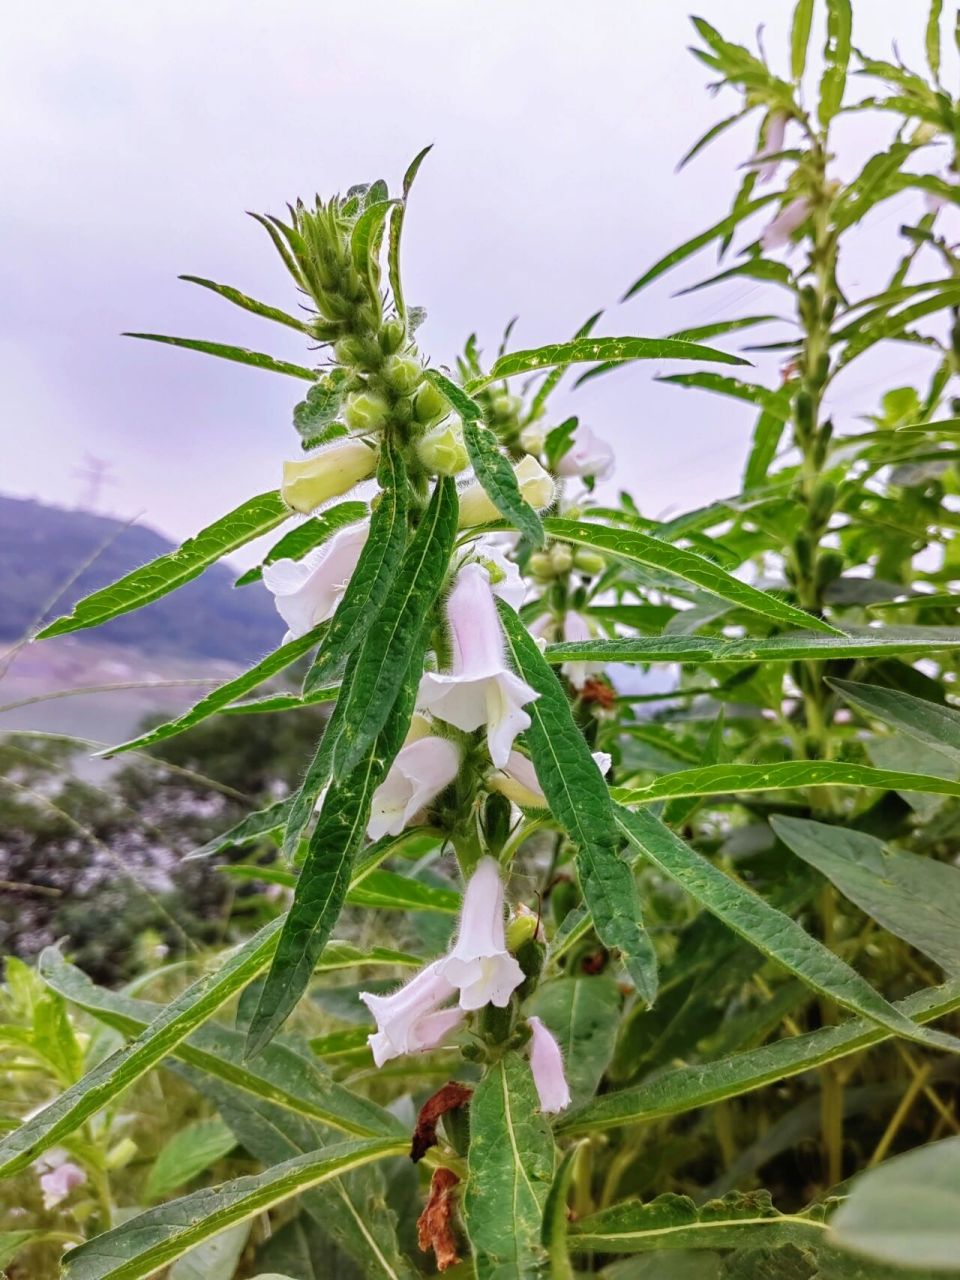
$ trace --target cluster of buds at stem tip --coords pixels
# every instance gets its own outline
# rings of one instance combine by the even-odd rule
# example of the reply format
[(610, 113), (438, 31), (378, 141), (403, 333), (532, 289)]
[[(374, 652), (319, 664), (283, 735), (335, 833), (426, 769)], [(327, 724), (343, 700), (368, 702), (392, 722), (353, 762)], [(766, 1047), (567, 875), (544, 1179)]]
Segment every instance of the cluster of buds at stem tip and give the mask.
[[(387, 997), (364, 992), (359, 995), (375, 1018), (378, 1029), (367, 1038), (378, 1067), (396, 1056), (437, 1048), (457, 1029), (467, 1015), (490, 1005), (503, 1010), (526, 978), (519, 962), (508, 948), (504, 914), (504, 888), (497, 862), (485, 856), (477, 865), (465, 888), (456, 941), (447, 954), (422, 968), (409, 982)], [(570, 1097), (558, 1044), (538, 1017), (529, 1018), (531, 1069), (543, 1111), (556, 1112), (569, 1105)], [(526, 920), (533, 913), (524, 913), (523, 940), (532, 936)]]

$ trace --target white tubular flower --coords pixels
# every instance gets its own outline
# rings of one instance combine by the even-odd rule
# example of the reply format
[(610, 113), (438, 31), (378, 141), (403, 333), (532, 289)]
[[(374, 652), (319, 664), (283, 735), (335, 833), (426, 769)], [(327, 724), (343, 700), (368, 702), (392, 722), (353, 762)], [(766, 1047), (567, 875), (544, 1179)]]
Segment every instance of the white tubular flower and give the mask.
[(810, 202), (804, 197), (797, 197), (782, 208), (763, 231), (761, 238), (761, 247), (766, 252), (779, 248), (789, 243), (792, 235), (806, 220), (811, 210)]
[[(501, 793), (519, 807), (539, 809), (547, 808), (547, 801), (536, 774), (532, 761), (520, 752), (512, 751), (503, 769), (494, 771), (486, 779), (488, 789)], [(612, 759), (609, 753), (597, 751), (591, 755), (601, 773), (605, 775), (611, 767)]]
[(486, 724), (488, 746), (493, 763), (500, 768), (505, 764), (516, 735), (530, 726), (530, 718), (522, 707), (540, 696), (537, 692), (507, 668), (504, 641), (488, 575), (481, 565), (471, 562), (461, 569), (446, 604), (453, 651), (451, 672), (424, 674), (419, 691), (419, 705), (441, 719), (468, 733)]
[(543, 449), (546, 437), (546, 428), (542, 422), (533, 422), (520, 429), (519, 440), (522, 447), (528, 453), (539, 455)]
[[(604, 671), (604, 664), (579, 660), (562, 663), (561, 670), (576, 690), (582, 689), (591, 675)], [(574, 611), (569, 611), (565, 614), (563, 626), (563, 637), (565, 642), (572, 643), (588, 641), (591, 637), (591, 630), (583, 616)]]
[(508, 1004), (511, 994), (524, 981), (524, 974), (517, 960), (506, 949), (504, 914), (504, 891), (497, 862), (491, 856), (481, 859), (467, 885), (464, 895), (457, 940), (449, 955), (439, 962), (443, 977), (459, 990), (459, 1006), (464, 1011), (477, 1010), (490, 1003), (502, 1008)]
[(43, 1195), (43, 1208), (48, 1211), (55, 1207), (68, 1197), (72, 1190), (84, 1184), (87, 1180), (87, 1175), (81, 1167), (66, 1159), (50, 1171), (40, 1175), (39, 1182)]
[(570, 1105), (571, 1097), (564, 1071), (562, 1056), (558, 1043), (552, 1034), (537, 1016), (529, 1016), (528, 1021), (532, 1030), (530, 1049), (530, 1062), (533, 1079), (540, 1101), (541, 1111), (545, 1113), (558, 1113)]
[(568, 477), (575, 476), (593, 476), (599, 479), (606, 479), (613, 473), (615, 459), (611, 447), (586, 426), (579, 426), (573, 436), (571, 446), (556, 465), (557, 474)]
[(436, 961), (420, 970), (412, 979), (392, 995), (384, 996), (361, 992), (359, 997), (367, 1006), (377, 1023), (377, 1031), (367, 1038), (378, 1068), (391, 1059), (407, 1053), (420, 1052), (437, 1046), (463, 1018), (463, 1012), (461, 1008), (444, 1009), (440, 1008), (455, 994), (455, 988), (441, 973), (442, 961)]
[[(546, 508), (553, 500), (555, 489), (554, 481), (534, 456), (528, 454), (514, 468), (522, 496), (533, 507), (538, 510)], [(500, 519), (500, 513), (479, 482), (475, 481), (460, 492), (459, 527), (463, 528), (486, 523)]]
[(479, 539), (472, 551), (487, 572), (494, 595), (500, 597), (515, 610), (519, 610), (523, 604), (526, 594), (526, 587), (516, 563), (508, 558), (503, 548), (498, 545), (490, 538)]
[(398, 835), (418, 812), (428, 804), (455, 779), (460, 767), (460, 753), (453, 743), (435, 736), (423, 736), (405, 745), (397, 755), (384, 781), (374, 793), (367, 835), (374, 841), (385, 835)]
[(283, 479), (281, 493), (284, 502), (295, 511), (308, 514), (330, 499), (345, 493), (374, 474), (377, 466), (377, 452), (359, 439), (344, 438), (338, 440), (302, 461), (285, 462), (283, 466)]
[(750, 164), (758, 168), (757, 179), (759, 183), (765, 183), (774, 177), (779, 167), (780, 161), (773, 158), (783, 151), (787, 118), (785, 112), (773, 112), (767, 118), (764, 140), (752, 158)]
[(289, 628), (285, 640), (291, 640), (302, 636), (333, 614), (353, 573), (369, 532), (368, 522), (364, 521), (341, 530), (324, 544), (312, 550), (301, 560), (282, 559), (264, 566), (262, 573), (264, 584), (274, 596), (277, 610)]

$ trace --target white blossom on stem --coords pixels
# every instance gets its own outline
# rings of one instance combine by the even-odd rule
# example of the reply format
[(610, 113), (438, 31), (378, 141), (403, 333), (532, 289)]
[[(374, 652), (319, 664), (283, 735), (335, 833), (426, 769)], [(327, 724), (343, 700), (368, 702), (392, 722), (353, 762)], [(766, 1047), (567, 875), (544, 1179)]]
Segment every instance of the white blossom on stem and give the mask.
[(322, 545), (310, 551), (301, 560), (283, 559), (264, 566), (262, 573), (264, 584), (274, 596), (277, 610), (288, 626), (285, 642), (302, 636), (334, 613), (353, 573), (368, 535), (369, 524), (365, 521), (344, 528)]
[(456, 778), (460, 765), (460, 752), (452, 742), (435, 736), (424, 736), (406, 744), (397, 755), (383, 782), (374, 793), (366, 834), (374, 841), (385, 835), (398, 835), (418, 812), (428, 804)]
[[(603, 672), (604, 663), (575, 660), (562, 663), (561, 670), (576, 690), (582, 689), (591, 675)], [(563, 625), (563, 637), (565, 642), (576, 643), (591, 640), (591, 630), (585, 618), (577, 612), (572, 610), (565, 613)]]
[[(532, 762), (528, 757), (517, 751), (512, 751), (503, 769), (494, 771), (487, 778), (487, 787), (504, 795), (521, 808), (547, 808), (547, 802)], [(601, 773), (605, 775), (611, 766), (612, 758), (608, 753), (599, 751), (591, 754)]]
[(792, 235), (807, 219), (811, 211), (811, 206), (808, 198), (800, 196), (794, 199), (783, 207), (765, 228), (761, 236), (761, 247), (766, 252), (779, 248), (789, 243)]
[(507, 667), (504, 639), (488, 575), (481, 565), (473, 562), (461, 568), (446, 605), (452, 649), (452, 663), (450, 672), (426, 673), (422, 679), (418, 696), (420, 705), (437, 717), (467, 732), (486, 726), (488, 746), (493, 763), (499, 767), (505, 764), (515, 737), (530, 725), (530, 718), (523, 706), (539, 697), (538, 693)]
[[(537, 510), (542, 510), (551, 504), (555, 491), (554, 480), (533, 455), (527, 454), (514, 468), (522, 498)], [(461, 491), (459, 497), (459, 527), (465, 528), (501, 519), (500, 513), (479, 482), (475, 481)]]
[(527, 1019), (532, 1030), (530, 1049), (531, 1071), (540, 1102), (541, 1110), (546, 1113), (560, 1112), (570, 1105), (571, 1098), (559, 1045), (552, 1034), (538, 1017), (532, 1016)]
[(506, 949), (504, 914), (504, 891), (497, 862), (490, 856), (480, 860), (467, 885), (464, 895), (456, 945), (440, 963), (441, 976), (459, 990), (459, 1005), (462, 1010), (477, 1010), (489, 1003), (502, 1008), (508, 1004), (511, 994), (524, 981), (524, 974), (517, 960)]
[(361, 991), (360, 997), (373, 1015), (378, 1029), (367, 1038), (377, 1067), (382, 1067), (386, 1061), (404, 1054), (424, 1051), (437, 1047), (465, 1016), (461, 1007), (442, 1008), (455, 993), (455, 988), (442, 972), (443, 961), (435, 961), (422, 969), (393, 995), (383, 996)]
[(295, 511), (308, 514), (333, 497), (344, 494), (364, 480), (372, 476), (377, 466), (377, 452), (358, 438), (341, 438), (304, 460), (284, 462), (281, 494), (284, 502)]
[(579, 426), (573, 435), (571, 446), (558, 462), (556, 468), (557, 474), (568, 477), (573, 476), (593, 476), (599, 479), (605, 479), (613, 473), (615, 460), (613, 452), (609, 444), (596, 435), (591, 429), (585, 426)]
[(765, 183), (774, 177), (779, 167), (780, 161), (774, 158), (783, 151), (787, 121), (787, 115), (783, 112), (772, 112), (767, 118), (765, 132), (762, 144), (755, 153), (750, 163), (758, 168), (757, 177), (758, 182)]

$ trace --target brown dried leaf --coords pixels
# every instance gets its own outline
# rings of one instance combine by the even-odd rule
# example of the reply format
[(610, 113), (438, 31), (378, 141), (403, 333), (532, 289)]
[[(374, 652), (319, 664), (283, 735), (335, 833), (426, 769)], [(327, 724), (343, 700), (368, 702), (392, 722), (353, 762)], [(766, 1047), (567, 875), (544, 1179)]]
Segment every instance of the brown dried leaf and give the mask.
[(470, 1087), (452, 1080), (443, 1086), (429, 1098), (420, 1110), (411, 1145), (411, 1158), (416, 1164), (429, 1149), (437, 1144), (436, 1130), (439, 1119), (448, 1112), (464, 1105), (469, 1101), (473, 1091)]
[(432, 1177), (428, 1201), (417, 1223), (419, 1247), (423, 1252), (434, 1251), (438, 1270), (442, 1272), (460, 1261), (456, 1240), (451, 1223), (454, 1207), (453, 1189), (461, 1180), (451, 1169), (440, 1167), (435, 1170)]

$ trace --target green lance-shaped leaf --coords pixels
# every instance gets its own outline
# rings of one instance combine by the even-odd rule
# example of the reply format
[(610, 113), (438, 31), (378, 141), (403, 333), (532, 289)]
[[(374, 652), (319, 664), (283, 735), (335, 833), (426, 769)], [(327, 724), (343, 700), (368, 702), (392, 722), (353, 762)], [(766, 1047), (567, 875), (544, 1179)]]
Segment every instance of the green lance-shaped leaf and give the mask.
[(385, 724), (410, 669), (422, 660), (426, 637), (425, 626), (446, 580), (457, 531), (458, 503), (455, 481), (450, 477), (440, 477), (414, 536), (406, 549), (374, 625), (370, 628), (358, 653), (353, 680), (337, 705), (338, 715), (343, 704), (341, 728), (332, 748), (332, 766), (336, 775), (354, 768)]
[(281, 310), (260, 302), (250, 297), (233, 287), (220, 284), (208, 279), (187, 274), (183, 274), (178, 278), (184, 281), (193, 283), (212, 291), (246, 311), (309, 335), (311, 330), (309, 325)]
[(899, 1155), (857, 1177), (829, 1225), (830, 1242), (896, 1268), (909, 1267), (911, 1275), (948, 1273), (955, 1276), (960, 1256), (960, 1137), (954, 1136)]
[(749, 362), (729, 353), (699, 344), (678, 339), (629, 337), (588, 337), (507, 354), (496, 360), (487, 376), (468, 382), (467, 391), (474, 391), (494, 381), (525, 373), (575, 363), (612, 361), (620, 363), (641, 359), (664, 360), (703, 360), (732, 365), (745, 365)]
[(448, 915), (457, 915), (460, 909), (461, 896), (455, 891), (424, 883), (397, 872), (380, 869), (371, 872), (348, 893), (347, 901), (352, 905), (385, 910), (426, 911)]
[(366, 285), (372, 300), (379, 306), (380, 300), (379, 282), (380, 278), (379, 256), (386, 219), (391, 208), (400, 204), (395, 198), (376, 201), (368, 205), (355, 224), (351, 236), (351, 253), (354, 267)]
[(302, 366), (276, 359), (270, 355), (230, 345), (208, 341), (148, 333), (126, 332), (124, 336), (166, 344), (262, 369), (313, 382), (317, 377), (316, 371)]
[(538, 513), (523, 499), (515, 473), (507, 458), (501, 451), (495, 435), (481, 423), (482, 407), (455, 384), (435, 370), (428, 370), (425, 375), (437, 388), (461, 417), (467, 450), (478, 480), (499, 512), (536, 546), (541, 546), (544, 539), (543, 528)]
[(226, 848), (243, 845), (263, 838), (283, 828), (289, 815), (292, 800), (288, 797), (247, 815), (232, 827), (209, 841), (187, 855), (188, 859), (194, 859), (210, 856)]
[(308, 694), (321, 687), (341, 660), (353, 651), (365, 632), (373, 625), (394, 577), (406, 542), (409, 489), (406, 471), (401, 455), (394, 445), (386, 441), (381, 450), (378, 468), (378, 480), (381, 490), (379, 502), (371, 516), (369, 533), (353, 573), (304, 682), (304, 692)]
[(366, 503), (358, 501), (348, 501), (335, 505), (318, 516), (309, 518), (289, 531), (273, 546), (260, 563), (239, 576), (234, 585), (240, 587), (262, 579), (262, 567), (283, 559), (300, 560), (310, 551), (326, 542), (341, 529), (364, 518), (369, 513)]
[(715, 867), (645, 809), (633, 813), (618, 806), (615, 811), (619, 827), (630, 843), (664, 874), (671, 878), (704, 907), (769, 958), (773, 959), (820, 994), (906, 1038), (953, 1052), (960, 1052), (960, 1041), (948, 1034), (918, 1027), (871, 987), (855, 970), (806, 932), (797, 922)]
[(850, 0), (827, 0), (827, 40), (824, 51), (825, 68), (821, 80), (818, 119), (825, 128), (840, 109), (846, 83), (847, 68), (851, 51), (852, 15)]
[(654, 280), (713, 241), (731, 234), (741, 222), (779, 197), (779, 193), (769, 193), (748, 202), (706, 230), (671, 251), (656, 262), (634, 282), (624, 295), (622, 301), (626, 301)]
[(635, 530), (618, 529), (592, 522), (552, 517), (544, 521), (545, 530), (555, 538), (580, 545), (598, 548), (626, 561), (663, 570), (697, 586), (721, 598), (779, 623), (840, 635), (829, 624), (770, 593), (758, 589), (737, 579), (706, 558)]
[[(549, 397), (562, 378), (567, 369), (567, 365), (561, 365), (554, 368), (543, 381), (532, 400), (525, 420), (530, 423), (541, 416)], [(587, 319), (574, 336), (574, 341), (588, 337), (592, 330), (603, 314), (602, 310), (598, 311)], [(692, 334), (683, 336), (693, 338)]]
[(226, 708), (291, 665), (315, 646), (323, 635), (327, 624), (323, 623), (306, 634), (283, 645), (247, 671), (213, 690), (179, 716), (157, 726), (136, 738), (106, 749), (99, 754), (107, 757), (144, 748), (182, 733)]
[[(413, 1280), (412, 1272), (400, 1256), (397, 1243), (395, 1214), (386, 1202), (386, 1190), (382, 1169), (369, 1165), (303, 1193), (299, 1198), (300, 1208), (323, 1229), (323, 1246), (313, 1253), (318, 1268), (325, 1268), (331, 1241), (354, 1260), (367, 1280)], [(235, 1140), (265, 1168), (320, 1149), (334, 1138), (324, 1126), (280, 1108), (267, 1100), (251, 1096), (189, 1068), (179, 1070), (203, 1096), (208, 1098), (232, 1130)], [(300, 1267), (287, 1263), (291, 1272), (320, 1280), (321, 1272), (312, 1266)], [(394, 1130), (380, 1136), (399, 1136)]]
[[(791, 1037), (707, 1063), (698, 1063), (658, 1073), (640, 1085), (606, 1094), (560, 1117), (556, 1127), (561, 1134), (585, 1134), (680, 1114), (775, 1083), (835, 1061), (891, 1038), (892, 1032), (866, 1018), (856, 1018), (842, 1024)], [(918, 992), (892, 1006), (904, 1017), (924, 1024), (960, 1008), (960, 980), (943, 986)]]
[(265, 1172), (206, 1189), (149, 1210), (69, 1252), (64, 1258), (64, 1280), (141, 1280), (174, 1261), (196, 1245), (239, 1222), (245, 1222), (299, 1194), (374, 1161), (404, 1153), (408, 1144), (405, 1140), (378, 1139), (338, 1144), (278, 1164)]
[(940, 28), (942, 13), (942, 0), (931, 0), (930, 8), (925, 33), (925, 43), (928, 65), (935, 80), (939, 81), (941, 60), (941, 43)]
[(960, 869), (951, 864), (885, 846), (883, 842), (867, 833), (813, 821), (777, 816), (770, 819), (776, 835), (798, 856), (822, 873), (847, 897), (891, 933), (907, 941), (937, 962), (951, 977), (960, 973)]
[(175, 1133), (161, 1148), (151, 1166), (143, 1191), (143, 1200), (152, 1201), (162, 1199), (191, 1181), (211, 1165), (234, 1149), (237, 1141), (231, 1130), (218, 1116), (193, 1123)]
[(325, 797), (296, 885), (294, 900), (286, 917), (273, 959), (250, 1024), (247, 1053), (252, 1056), (265, 1046), (293, 1010), (307, 986), (319, 958), (340, 915), (350, 884), (354, 856), (364, 837), (374, 793), (383, 780), (404, 739), (413, 710), (421, 669), (419, 653), (407, 675), (405, 684), (389, 708), (387, 722), (361, 762), (348, 774), (337, 773)]
[(676, 797), (732, 794), (820, 786), (866, 787), (885, 790), (915, 791), (927, 793), (960, 796), (960, 783), (945, 778), (833, 761), (788, 761), (768, 764), (716, 764), (672, 773), (643, 788), (615, 789), (614, 798), (624, 805), (641, 805)]
[(767, 1193), (734, 1193), (699, 1208), (690, 1197), (668, 1193), (646, 1203), (634, 1200), (608, 1208), (571, 1224), (568, 1243), (575, 1252), (632, 1253), (679, 1249), (688, 1250), (724, 1248), (774, 1248), (785, 1244), (814, 1245), (822, 1243), (827, 1227), (823, 1221), (795, 1214), (780, 1214), (773, 1206)]
[[(209, 1021), (172, 1049), (171, 1058), (256, 1100), (269, 1103), (315, 1123), (326, 1125), (350, 1137), (390, 1137), (404, 1134), (404, 1126), (390, 1112), (332, 1079), (317, 1063), (288, 1044), (273, 1043), (251, 1065), (243, 1062), (244, 1034)], [(163, 1012), (162, 1006), (97, 986), (82, 972), (65, 961), (57, 948), (48, 948), (40, 955), (39, 976), (55, 991), (102, 1022), (129, 1037), (139, 1037)]]
[(733, 377), (707, 372), (671, 375), (657, 379), (662, 382), (686, 388), (697, 388), (732, 397), (759, 406), (768, 414), (784, 423), (790, 420), (792, 388), (788, 386), (774, 391), (756, 384), (745, 383)]
[(553, 665), (571, 661), (705, 663), (745, 663), (810, 659), (874, 657), (928, 653), (960, 649), (960, 632), (950, 628), (903, 627), (878, 629), (851, 629), (851, 634), (822, 635), (809, 633), (791, 633), (756, 639), (730, 639), (720, 636), (645, 636), (608, 640), (597, 638), (582, 642), (556, 643), (547, 647), (545, 656)]
[(549, 1127), (539, 1111), (539, 1102), (527, 1062), (512, 1051), (490, 1067), (474, 1092), (470, 1107), (470, 1142), (468, 1152), (468, 1179), (463, 1202), (464, 1221), (472, 1247), (476, 1280), (511, 1280), (533, 1274), (544, 1259), (540, 1238), (543, 1207), (553, 1178), (555, 1150)]
[(782, 437), (786, 423), (780, 416), (764, 410), (759, 414), (754, 430), (750, 448), (743, 476), (743, 486), (746, 491), (764, 484)]
[(926, 744), (955, 759), (960, 760), (960, 711), (907, 693), (900, 690), (837, 679), (828, 679), (827, 683), (852, 707), (869, 717), (879, 720), (910, 737)]
[(271, 713), (279, 711), (294, 710), (335, 701), (339, 693), (339, 685), (331, 685), (314, 691), (307, 696), (290, 693), (280, 693), (232, 703), (223, 709), (223, 714), (231, 716)]
[(420, 151), (411, 163), (404, 176), (402, 187), (402, 197), (393, 209), (391, 216), (388, 237), (388, 276), (397, 314), (406, 325), (407, 313), (400, 269), (400, 247), (408, 197), (414, 181), (424, 159), (431, 149), (433, 144), (429, 144)]
[(282, 917), (271, 922), (231, 955), (217, 971), (198, 980), (160, 1012), (157, 1018), (129, 1045), (105, 1059), (43, 1110), (0, 1141), (0, 1177), (16, 1173), (77, 1128), (151, 1069), (247, 984), (267, 967), (273, 954), (283, 921)]
[(791, 75), (795, 83), (799, 83), (803, 76), (805, 68), (815, 0), (797, 0), (791, 24)]
[(568, 1241), (568, 1199), (578, 1158), (585, 1144), (583, 1141), (570, 1147), (563, 1157), (545, 1201), (541, 1231), (541, 1242), (548, 1259), (547, 1264), (550, 1280), (576, 1280), (576, 1272), (569, 1254)]
[(525, 707), (532, 721), (526, 733), (537, 775), (553, 815), (578, 845), (577, 868), (582, 890), (598, 935), (605, 946), (619, 949), (642, 1000), (652, 1005), (657, 991), (657, 963), (653, 946), (643, 926), (638, 890), (632, 870), (618, 855), (619, 841), (606, 785), (573, 716), (565, 691), (516, 614), (504, 601), (497, 602), (515, 670), (541, 695)]
[(36, 638), (41, 639), (95, 626), (153, 602), (195, 578), (206, 568), (238, 548), (276, 527), (292, 515), (275, 490), (256, 496), (185, 542), (177, 549), (136, 570), (78, 602), (70, 613), (45, 627)]

